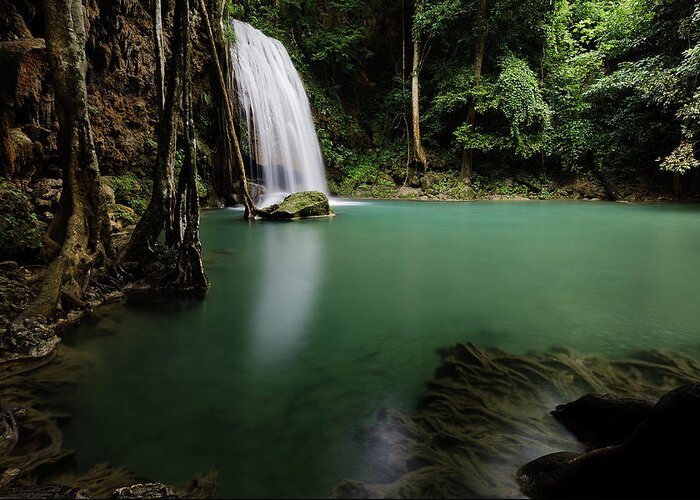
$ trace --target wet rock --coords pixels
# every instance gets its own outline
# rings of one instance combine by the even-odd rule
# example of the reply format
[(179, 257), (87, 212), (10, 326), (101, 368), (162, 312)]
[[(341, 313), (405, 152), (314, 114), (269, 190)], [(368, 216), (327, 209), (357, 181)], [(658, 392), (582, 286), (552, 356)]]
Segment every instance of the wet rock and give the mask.
[(550, 413), (560, 422), (582, 443), (589, 449), (599, 448), (622, 443), (628, 438), (639, 424), (648, 416), (655, 404), (653, 400), (641, 398), (622, 398), (607, 394), (588, 394), (573, 402), (558, 406)]
[(533, 498), (690, 498), (697, 497), (697, 458), (700, 452), (700, 383), (691, 383), (680, 387), (664, 395), (625, 441), (621, 444), (598, 449), (583, 454), (561, 453), (550, 454), (529, 463), (519, 470), (517, 478), (523, 492)]
[(62, 180), (60, 179), (44, 178), (35, 183), (32, 187), (32, 190), (36, 206), (44, 210), (54, 210), (58, 207), (62, 190)]
[(114, 491), (115, 492), (109, 497), (112, 499), (174, 499), (179, 498), (174, 495), (171, 489), (162, 483), (148, 483), (144, 484), (137, 484), (132, 486), (120, 488)]
[(115, 197), (115, 191), (110, 185), (105, 182), (100, 182), (100, 199), (102, 203), (107, 204), (116, 204)]
[(331, 209), (326, 195), (322, 193), (313, 191), (302, 192), (294, 193), (288, 196), (278, 205), (273, 205), (260, 210), (260, 216), (264, 218), (286, 220), (304, 218), (330, 216), (335, 215)]
[(89, 499), (90, 497), (86, 490), (79, 488), (72, 488), (67, 486), (51, 485), (39, 486), (11, 488), (0, 490), (0, 498), (25, 499)]
[(18, 440), (18, 428), (14, 413), (11, 408), (0, 403), (0, 464), (4, 457), (10, 454), (16, 445)]
[(56, 335), (52, 326), (42, 318), (30, 318), (21, 323), (12, 323), (8, 325), (4, 332), (0, 330), (0, 362), (10, 360), (29, 358), (39, 358), (47, 355), (52, 352), (60, 340)]

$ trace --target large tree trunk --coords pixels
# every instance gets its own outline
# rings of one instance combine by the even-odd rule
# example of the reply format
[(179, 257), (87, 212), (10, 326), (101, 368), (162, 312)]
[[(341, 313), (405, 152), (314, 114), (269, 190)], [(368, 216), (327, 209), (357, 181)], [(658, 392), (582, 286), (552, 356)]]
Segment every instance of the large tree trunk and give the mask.
[[(419, 74), (422, 63), (421, 58), (421, 44), (418, 35), (414, 32), (412, 76), (412, 122), (414, 149), (416, 160), (422, 167), (425, 172), (428, 166), (427, 156), (423, 147), (421, 139), (420, 126), (420, 87)], [(421, 0), (416, 8), (421, 12), (424, 5), (424, 0)]]
[(225, 118), (225, 130), (222, 132), (228, 136), (225, 142), (230, 149), (229, 157), (233, 158), (235, 171), (240, 181), (241, 189), (241, 194), (245, 208), (245, 218), (252, 218), (256, 215), (257, 209), (249, 193), (247, 178), (244, 161), (242, 157), (239, 140), (235, 128), (232, 101), (229, 92), (229, 86), (223, 72), (221, 61), (217, 47), (217, 41), (208, 12), (205, 0), (199, 0), (200, 7), (208, 37), (215, 73), (215, 78), (218, 89), (223, 101), (221, 106), (224, 110)]
[[(477, 16), (477, 37), (475, 47), (474, 66), (475, 86), (479, 85), (482, 74), (482, 69), (487, 33), (487, 22), (488, 0), (480, 0), (479, 9)], [(464, 182), (470, 185), (473, 169), (473, 149), (466, 147), (463, 150), (461, 175)], [(470, 127), (474, 126), (476, 117), (474, 97), (470, 97), (468, 102), (467, 117), (467, 123)]]
[(179, 7), (183, 9), (182, 24), (179, 28), (185, 41), (183, 63), (184, 86), (183, 103), (183, 114), (185, 138), (185, 152), (184, 163), (180, 174), (178, 194), (178, 207), (180, 214), (178, 218), (182, 224), (182, 239), (178, 251), (177, 274), (171, 287), (183, 291), (194, 293), (203, 293), (209, 288), (209, 282), (205, 273), (201, 255), (201, 245), (199, 235), (199, 202), (196, 181), (196, 137), (192, 102), (190, 18), (189, 13), (189, 0), (178, 0)]
[[(183, 94), (182, 69), (183, 48), (184, 40), (181, 32), (175, 29), (172, 51), (173, 59), (169, 73), (164, 109), (160, 117), (156, 162), (153, 171), (153, 186), (151, 198), (144, 214), (138, 223), (121, 257), (121, 262), (139, 262), (153, 253), (153, 248), (164, 229), (166, 244), (172, 246), (178, 243), (181, 235), (177, 218), (174, 167), (177, 148), (177, 134), (179, 123), (179, 112)], [(180, 26), (181, 9), (176, 9), (174, 26)]]
[(95, 268), (106, 263), (114, 257), (110, 232), (109, 218), (104, 201), (101, 196), (101, 180), (89, 116), (86, 83), (85, 28), (82, 2), (78, 0), (44, 0), (44, 7), (48, 52), (52, 68), (59, 122), (59, 147), (64, 179), (61, 207), (47, 235), (61, 251), (49, 267), (36, 300), (20, 316), (18, 320), (37, 316), (52, 317), (63, 301), (82, 306), (85, 292)]

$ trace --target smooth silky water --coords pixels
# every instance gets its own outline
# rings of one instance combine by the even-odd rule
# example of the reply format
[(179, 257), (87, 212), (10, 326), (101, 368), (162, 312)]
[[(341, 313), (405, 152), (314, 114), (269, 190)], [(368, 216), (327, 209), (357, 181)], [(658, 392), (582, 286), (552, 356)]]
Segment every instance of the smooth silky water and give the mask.
[(412, 409), (424, 385), (440, 362), (435, 349), (462, 341), (519, 353), (564, 345), (589, 354), (618, 356), (656, 347), (699, 355), (700, 283), (700, 207), (545, 202), (515, 203), (454, 203), (370, 202), (338, 207), (338, 218), (285, 223), (243, 222), (238, 210), (204, 212), (202, 226), (204, 255), (212, 287), (206, 302), (167, 301), (129, 306), (110, 306), (79, 328), (69, 343), (92, 358), (86, 381), (77, 388), (67, 410), (73, 414), (66, 428), (66, 446), (78, 449), (81, 468), (105, 461), (125, 466), (149, 478), (177, 483), (209, 468), (220, 471), (223, 497), (325, 497), (339, 478), (372, 479), (360, 436), (382, 407)]

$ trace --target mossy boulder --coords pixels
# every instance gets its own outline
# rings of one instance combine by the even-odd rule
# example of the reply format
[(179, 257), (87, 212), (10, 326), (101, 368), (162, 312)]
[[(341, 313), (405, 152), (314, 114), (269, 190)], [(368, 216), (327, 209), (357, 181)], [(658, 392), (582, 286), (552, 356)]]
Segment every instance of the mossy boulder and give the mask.
[(315, 191), (307, 191), (294, 193), (288, 196), (279, 204), (260, 209), (260, 216), (264, 218), (285, 220), (294, 219), (316, 217), (326, 217), (335, 215), (330, 207), (328, 198), (325, 194)]
[(29, 199), (19, 185), (0, 179), (0, 260), (13, 259), (26, 259), (34, 257), (38, 252), (41, 246), (41, 235), (37, 225), (37, 218)]

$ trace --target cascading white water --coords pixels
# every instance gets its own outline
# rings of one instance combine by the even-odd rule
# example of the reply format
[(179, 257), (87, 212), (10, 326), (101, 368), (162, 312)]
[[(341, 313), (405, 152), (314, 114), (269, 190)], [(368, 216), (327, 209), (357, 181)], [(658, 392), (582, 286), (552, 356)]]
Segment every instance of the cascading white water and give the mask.
[(234, 19), (233, 24), (237, 42), (231, 46), (234, 77), (238, 94), (239, 107), (247, 139), (251, 170), (262, 182), (266, 189), (266, 201), (273, 202), (281, 200), (284, 194), (299, 191), (315, 190), (329, 194), (325, 178), (323, 160), (313, 121), (310, 104), (301, 80), (285, 47), (277, 40), (268, 37), (248, 24)]

